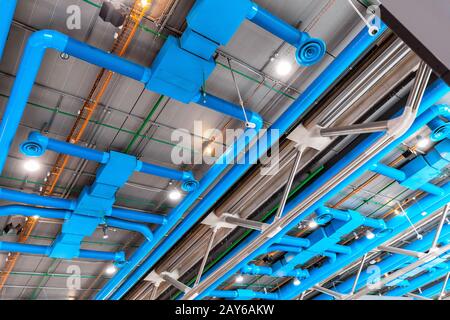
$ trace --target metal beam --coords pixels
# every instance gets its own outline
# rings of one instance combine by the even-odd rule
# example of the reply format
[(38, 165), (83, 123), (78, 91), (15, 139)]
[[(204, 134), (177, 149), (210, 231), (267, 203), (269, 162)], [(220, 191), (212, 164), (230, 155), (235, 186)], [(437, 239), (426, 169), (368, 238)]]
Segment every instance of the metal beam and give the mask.
[(262, 231), (266, 230), (269, 226), (268, 224), (256, 221), (249, 220), (236, 217), (229, 215), (227, 215), (223, 217), (224, 221), (230, 224), (249, 229), (258, 231)]
[(426, 254), (422, 252), (412, 251), (390, 246), (379, 246), (378, 248), (379, 250), (395, 254), (398, 254), (410, 256), (416, 258), (420, 258), (426, 255)]

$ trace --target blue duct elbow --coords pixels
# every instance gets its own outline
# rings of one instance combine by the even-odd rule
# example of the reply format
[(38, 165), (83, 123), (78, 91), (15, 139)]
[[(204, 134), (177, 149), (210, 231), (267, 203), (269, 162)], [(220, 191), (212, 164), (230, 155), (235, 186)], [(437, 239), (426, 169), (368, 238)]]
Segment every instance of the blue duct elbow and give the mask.
[(0, 126), (0, 172), (2, 172), (7, 158), (8, 153), (20, 122), (30, 94), (41, 63), (44, 55), (47, 48), (53, 48), (60, 51), (64, 51), (68, 41), (68, 37), (55, 31), (44, 30), (33, 33), (29, 38), (27, 43), (10, 97), (6, 106), (5, 111)]
[(14, 14), (17, 4), (17, 0), (0, 0), (0, 10), (2, 17), (0, 21), (0, 61), (1, 61), (6, 44)]
[(326, 52), (326, 45), (324, 41), (320, 39), (310, 37), (308, 33), (300, 31), (288, 24), (284, 21), (254, 3), (253, 3), (250, 11), (247, 17), (249, 20), (297, 48), (296, 57), (298, 64), (305, 66), (310, 66), (315, 64), (322, 60)]

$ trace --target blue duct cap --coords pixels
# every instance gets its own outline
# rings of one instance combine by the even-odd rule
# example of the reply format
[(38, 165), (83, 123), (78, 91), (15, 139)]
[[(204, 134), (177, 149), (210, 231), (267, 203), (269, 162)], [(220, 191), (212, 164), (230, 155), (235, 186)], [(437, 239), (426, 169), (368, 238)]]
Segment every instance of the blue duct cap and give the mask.
[(306, 67), (311, 66), (321, 61), (324, 56), (326, 52), (326, 45), (324, 41), (320, 39), (316, 38), (311, 38), (303, 43), (298, 47), (295, 55), (297, 63), (301, 65)]

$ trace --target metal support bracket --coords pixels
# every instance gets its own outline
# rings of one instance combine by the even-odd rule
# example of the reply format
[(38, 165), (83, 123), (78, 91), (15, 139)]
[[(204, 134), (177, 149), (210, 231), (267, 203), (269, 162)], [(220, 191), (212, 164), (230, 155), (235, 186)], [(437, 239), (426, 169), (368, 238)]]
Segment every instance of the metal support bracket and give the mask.
[(311, 129), (306, 129), (303, 125), (299, 125), (295, 130), (293, 130), (287, 138), (292, 141), (296, 143), (296, 144), (305, 148), (309, 147), (310, 148), (320, 151), (326, 148), (331, 142), (331, 138), (321, 136), (320, 131), (322, 128), (317, 126)]
[(416, 258), (421, 258), (425, 256), (426, 254), (422, 252), (412, 251), (390, 246), (380, 246), (379, 245), (378, 250), (395, 254), (399, 254), (409, 256)]
[(205, 218), (202, 224), (208, 225), (217, 229), (224, 228), (233, 229), (239, 226), (245, 228), (258, 231), (265, 231), (269, 226), (269, 224), (264, 223), (241, 218), (237, 215), (230, 214), (225, 212), (221, 217), (217, 217), (213, 211), (209, 216)]

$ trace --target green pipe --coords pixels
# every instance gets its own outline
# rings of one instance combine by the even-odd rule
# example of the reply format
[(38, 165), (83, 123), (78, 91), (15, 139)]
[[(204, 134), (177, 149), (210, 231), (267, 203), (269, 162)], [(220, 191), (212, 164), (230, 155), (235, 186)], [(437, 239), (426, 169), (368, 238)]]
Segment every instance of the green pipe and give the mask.
[[(44, 281), (48, 280), (50, 278), (47, 276), (45, 276), (40, 279), (40, 280), (37, 287), (34, 289), (30, 296), (29, 300), (36, 300), (42, 290), (42, 286), (44, 285)], [(48, 269), (47, 273), (52, 274), (56, 269), (58, 265), (59, 261), (59, 260), (52, 258), (52, 263), (50, 267)]]
[(147, 125), (158, 108), (163, 100), (165, 96), (161, 95), (156, 102), (147, 116), (139, 128), (134, 135), (132, 139), (126, 148), (124, 152), (128, 154), (130, 150), (134, 144), (141, 135), (142, 132)]
[[(22, 276), (41, 277), (62, 278), (66, 278), (73, 277), (73, 274), (60, 274), (50, 273), (44, 272), (46, 273), (30, 272), (21, 272), (13, 271), (9, 274), (16, 276)], [(95, 279), (98, 277), (95, 275), (80, 275), (81, 280), (82, 279)], [(110, 277), (107, 277), (101, 276), (101, 278), (106, 279), (110, 279)]]
[[(34, 103), (28, 102), (31, 107), (43, 109), (52, 112), (63, 115), (68, 117), (77, 118), (78, 116), (77, 114), (73, 114), (56, 109), (58, 108), (53, 108), (46, 106)], [(121, 128), (116, 127), (96, 120), (89, 120), (89, 122), (93, 124), (101, 126), (121, 132), (134, 136), (136, 132), (129, 130)], [(181, 148), (194, 153), (199, 152), (187, 147), (181, 147), (176, 144), (166, 141), (154, 138), (144, 135), (139, 135), (137, 136), (148, 140), (167, 145), (174, 147)], [(0, 94), (0, 97), (4, 98), (9, 99), (9, 95)]]

